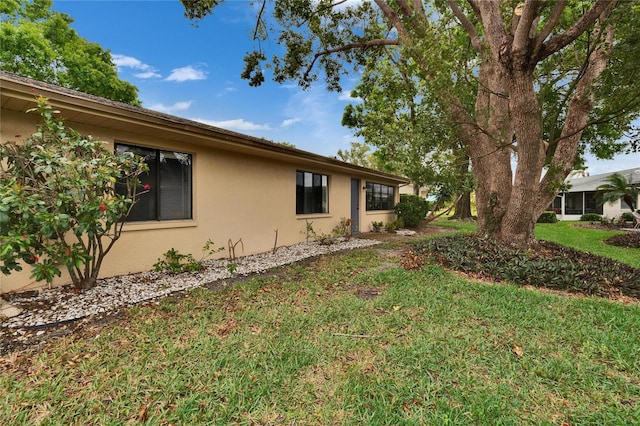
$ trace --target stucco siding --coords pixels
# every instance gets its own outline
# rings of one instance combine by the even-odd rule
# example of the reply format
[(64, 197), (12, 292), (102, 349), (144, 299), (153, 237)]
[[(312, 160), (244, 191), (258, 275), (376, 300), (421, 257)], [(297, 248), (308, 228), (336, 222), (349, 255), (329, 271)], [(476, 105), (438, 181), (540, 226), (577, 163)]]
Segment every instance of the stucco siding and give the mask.
[[(357, 169), (342, 171), (332, 163), (325, 166), (319, 161), (304, 159), (298, 162), (294, 155), (281, 155), (282, 159), (274, 155), (261, 156), (219, 148), (215, 137), (203, 144), (203, 137), (196, 141), (185, 134), (168, 132), (166, 137), (150, 136), (143, 130), (128, 123), (126, 130), (70, 121), (68, 125), (84, 134), (89, 134), (107, 143), (107, 148), (113, 151), (115, 142), (192, 154), (192, 220), (136, 222), (126, 224), (121, 238), (106, 257), (100, 272), (101, 277), (132, 273), (152, 269), (153, 264), (170, 248), (199, 257), (206, 241), (211, 238), (217, 247), (227, 247), (230, 240), (234, 243), (242, 238), (244, 249), (236, 246), (236, 256), (247, 255), (269, 251), (273, 248), (277, 232), (277, 246), (283, 246), (305, 241), (307, 221), (311, 222), (316, 233), (330, 233), (342, 219), (351, 217), (351, 178), (358, 178), (362, 184), (358, 195), (360, 207), (359, 214), (360, 229), (365, 232), (370, 230), (372, 221), (389, 221), (394, 219), (393, 212), (366, 212), (364, 183), (372, 177)], [(329, 177), (329, 213), (302, 215), (296, 213), (296, 174), (298, 170), (324, 174)], [(14, 140), (17, 134), (23, 140), (35, 131), (38, 115), (3, 109), (0, 117), (1, 141)], [(23, 272), (0, 276), (0, 293), (43, 287), (46, 283), (37, 283), (30, 279), (28, 265)], [(379, 175), (374, 180), (397, 187), (398, 180)], [(61, 278), (54, 281), (54, 285), (67, 284), (70, 279), (64, 273)], [(226, 249), (216, 257), (224, 257), (230, 255)]]

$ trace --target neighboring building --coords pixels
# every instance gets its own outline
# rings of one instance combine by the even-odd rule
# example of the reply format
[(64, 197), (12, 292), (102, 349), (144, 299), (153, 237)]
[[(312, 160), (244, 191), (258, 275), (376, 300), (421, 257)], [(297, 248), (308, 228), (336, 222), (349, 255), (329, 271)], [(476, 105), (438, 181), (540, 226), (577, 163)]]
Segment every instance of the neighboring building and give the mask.
[(570, 189), (566, 192), (559, 194), (554, 201), (552, 206), (553, 210), (557, 213), (560, 220), (579, 220), (582, 215), (586, 213), (596, 213), (610, 219), (619, 218), (624, 211), (630, 212), (629, 206), (621, 200), (611, 203), (601, 204), (597, 192), (597, 188), (602, 185), (607, 183), (606, 178), (615, 173), (619, 173), (627, 179), (631, 178), (633, 183), (640, 183), (640, 167), (631, 169), (622, 170), (615, 172), (590, 176), (569, 178), (564, 182), (570, 185)]
[[(399, 197), (399, 185), (409, 184), (404, 178), (345, 163), (341, 161), (173, 116), (89, 95), (0, 71), (1, 106), (0, 125), (0, 142), (14, 140), (17, 133), (25, 137), (35, 132), (39, 116), (24, 113), (34, 107), (36, 94), (47, 97), (70, 127), (108, 143), (111, 149), (133, 151), (147, 156), (152, 173), (146, 179), (158, 191), (140, 202), (125, 228), (121, 238), (107, 257), (101, 269), (101, 276), (111, 276), (148, 270), (169, 248), (198, 257), (206, 240), (211, 239), (220, 247), (242, 238), (245, 255), (269, 251), (274, 247), (276, 231), (278, 247), (305, 241), (308, 221), (317, 233), (330, 233), (343, 218), (351, 218), (355, 232), (371, 230), (371, 222), (395, 220), (393, 208)], [(0, 293), (40, 287), (46, 283), (36, 283), (29, 279), (29, 270), (7, 276), (0, 275)], [(63, 276), (55, 285), (71, 281)]]

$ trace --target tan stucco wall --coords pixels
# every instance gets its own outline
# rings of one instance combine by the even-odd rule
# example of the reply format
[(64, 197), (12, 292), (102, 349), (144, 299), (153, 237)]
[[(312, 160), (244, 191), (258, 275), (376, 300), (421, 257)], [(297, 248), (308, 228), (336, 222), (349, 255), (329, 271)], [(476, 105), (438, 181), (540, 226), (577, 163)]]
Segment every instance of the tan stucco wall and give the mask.
[[(278, 246), (290, 245), (306, 240), (306, 219), (312, 222), (316, 233), (330, 233), (342, 218), (349, 218), (351, 214), (351, 175), (328, 172), (321, 168), (298, 167), (292, 163), (235, 153), (191, 144), (187, 141), (152, 138), (138, 134), (68, 122), (71, 127), (83, 133), (108, 142), (110, 150), (116, 142), (191, 153), (193, 157), (193, 220), (131, 223), (126, 225), (122, 237), (107, 256), (101, 269), (101, 277), (124, 274), (152, 269), (152, 265), (170, 248), (200, 257), (204, 243), (210, 238), (219, 246), (227, 247), (228, 241), (236, 242), (241, 238), (244, 245), (244, 252), (237, 246), (236, 255), (248, 255), (272, 250), (275, 240), (275, 230), (278, 229)], [(297, 169), (329, 175), (329, 213), (318, 215), (295, 215), (296, 173)], [(0, 117), (1, 141), (12, 140), (17, 133), (25, 138), (35, 131), (37, 116), (3, 110)], [(47, 283), (36, 283), (29, 279), (29, 270), (7, 276), (0, 275), (0, 293), (43, 287)], [(372, 221), (388, 222), (395, 218), (392, 212), (365, 212), (365, 190), (360, 190), (360, 229), (365, 232), (370, 230)], [(55, 281), (55, 285), (69, 283), (68, 277), (64, 274), (61, 279)], [(228, 256), (226, 249), (218, 257)]]

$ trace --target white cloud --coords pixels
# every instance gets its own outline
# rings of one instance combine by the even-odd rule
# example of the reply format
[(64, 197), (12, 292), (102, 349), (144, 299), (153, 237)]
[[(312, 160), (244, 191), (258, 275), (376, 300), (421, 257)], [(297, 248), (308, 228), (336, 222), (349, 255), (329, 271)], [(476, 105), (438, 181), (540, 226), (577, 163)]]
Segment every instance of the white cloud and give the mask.
[(144, 71), (140, 73), (135, 74), (135, 77), (144, 79), (153, 78), (160, 78), (161, 76), (157, 71), (157, 70), (149, 65), (144, 63), (136, 58), (124, 55), (118, 54), (113, 54), (112, 57), (113, 61), (119, 69), (124, 68), (132, 68), (132, 69)]
[(218, 98), (222, 98), (226, 97), (229, 93), (232, 93), (238, 91), (238, 89), (234, 87), (229, 86), (227, 87), (226, 87), (220, 92), (216, 94), (217, 99)]
[(267, 124), (258, 124), (247, 121), (243, 119), (237, 119), (217, 121), (202, 119), (195, 118), (192, 120), (205, 124), (229, 130), (244, 131), (271, 130), (271, 127)]
[(146, 72), (134, 74), (135, 77), (143, 79), (155, 78), (159, 78), (162, 77), (161, 74), (158, 73), (153, 71), (146, 71)]
[(202, 80), (206, 79), (206, 73), (191, 66), (187, 66), (179, 68), (173, 69), (171, 73), (165, 80), (169, 81), (173, 81), (180, 82), (198, 80)]
[(172, 113), (170, 112), (183, 111), (188, 109), (194, 101), (180, 101), (182, 102), (177, 102), (172, 105), (166, 106), (161, 103), (150, 106), (149, 109), (161, 112)]
[(287, 119), (282, 122), (280, 126), (280, 127), (285, 128), (290, 126), (294, 124), (302, 121), (302, 119), (300, 118), (290, 118), (292, 119)]

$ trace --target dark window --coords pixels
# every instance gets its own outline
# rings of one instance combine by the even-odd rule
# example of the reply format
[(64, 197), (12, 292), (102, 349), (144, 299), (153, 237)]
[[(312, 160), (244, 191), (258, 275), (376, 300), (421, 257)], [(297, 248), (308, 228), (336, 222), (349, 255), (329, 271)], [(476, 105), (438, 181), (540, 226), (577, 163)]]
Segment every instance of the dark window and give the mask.
[(590, 192), (585, 192), (585, 213), (596, 213), (601, 215), (603, 214), (602, 197), (597, 192), (594, 191)]
[(567, 193), (565, 196), (565, 214), (574, 215), (581, 215), (584, 213), (583, 208), (583, 192), (576, 192), (574, 193)]
[[(143, 194), (134, 206), (127, 220), (136, 221), (192, 219), (192, 155), (184, 153), (147, 148), (122, 144), (116, 144), (116, 152), (132, 152), (136, 155), (143, 157), (149, 168), (149, 172), (140, 177), (142, 185), (149, 184), (151, 188), (148, 193)], [(116, 185), (117, 192), (123, 194), (125, 190), (121, 185)]]
[(309, 172), (296, 171), (296, 214), (328, 213), (328, 176)]
[(395, 188), (392, 186), (368, 182), (366, 184), (366, 210), (370, 211), (373, 210), (392, 210), (395, 205)]

